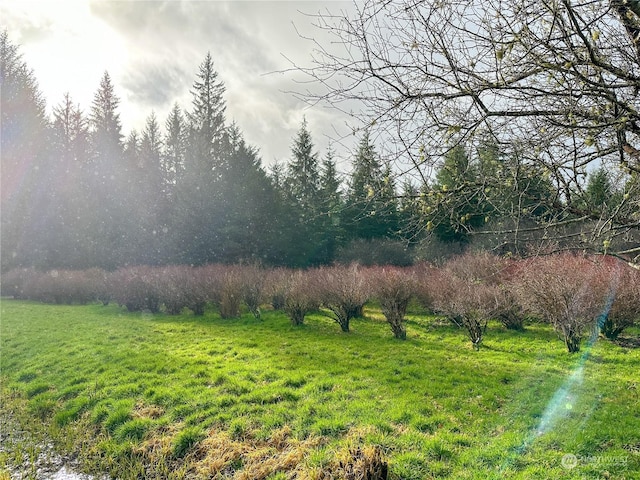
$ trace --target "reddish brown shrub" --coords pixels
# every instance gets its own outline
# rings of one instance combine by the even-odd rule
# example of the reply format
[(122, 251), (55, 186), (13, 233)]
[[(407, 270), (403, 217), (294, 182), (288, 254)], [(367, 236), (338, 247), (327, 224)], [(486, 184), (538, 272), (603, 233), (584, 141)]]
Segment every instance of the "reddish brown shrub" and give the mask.
[(433, 313), (434, 310), (433, 303), (434, 299), (432, 282), (438, 270), (434, 265), (424, 262), (413, 267), (412, 270), (415, 280), (415, 297), (418, 303)]
[(284, 310), (285, 302), (289, 281), (291, 277), (291, 271), (283, 268), (277, 268), (266, 271), (266, 275), (264, 289), (264, 294), (275, 310)]
[(118, 304), (125, 307), (130, 311), (149, 311), (153, 313), (159, 312), (160, 308), (160, 292), (158, 284), (158, 280), (160, 269), (152, 267), (130, 267), (120, 269), (113, 273), (112, 281), (113, 297)]
[(241, 267), (231, 266), (227, 266), (224, 270), (220, 278), (219, 300), (218, 305), (221, 318), (234, 318), (240, 316), (243, 297), (243, 280), (241, 271)]
[(264, 301), (265, 297), (265, 283), (266, 275), (263, 269), (254, 265), (242, 266), (240, 270), (242, 289), (242, 299), (246, 306), (256, 319), (261, 319), (261, 314), (260, 307)]
[(399, 339), (406, 339), (406, 329), (404, 323), (404, 319), (409, 303), (414, 295), (416, 290), (416, 278), (411, 270), (385, 267), (367, 270), (367, 274), (373, 297), (379, 301), (382, 312), (390, 326), (395, 337)]
[(187, 297), (190, 283), (192, 283), (193, 272), (190, 267), (180, 266), (168, 266), (163, 268), (158, 272), (157, 283), (156, 283), (158, 290), (160, 303), (164, 305), (166, 312), (171, 315), (175, 315), (180, 314), (187, 305)]
[(286, 290), (284, 304), (284, 310), (290, 319), (293, 325), (302, 325), (306, 314), (319, 308), (320, 302), (318, 295), (314, 288), (310, 273), (302, 271), (291, 271), (286, 283)]
[(532, 259), (525, 262), (519, 292), (521, 303), (538, 316), (551, 323), (565, 343), (569, 352), (579, 352), (581, 341), (587, 332), (591, 331), (595, 324), (595, 319), (601, 314), (607, 294), (604, 288), (598, 266), (594, 259), (568, 254), (563, 254)]
[(349, 332), (350, 320), (358, 315), (364, 305), (370, 299), (370, 290), (365, 276), (358, 265), (354, 264), (348, 266), (340, 266), (316, 269), (313, 273), (313, 283), (320, 296), (322, 305), (331, 311), (335, 320), (344, 332)]
[(64, 304), (86, 304), (96, 300), (98, 293), (98, 286), (94, 280), (89, 274), (89, 271), (64, 270), (51, 270), (51, 271), (33, 276), (29, 283), (28, 292), (29, 298), (35, 300), (47, 303)]
[(606, 258), (601, 261), (600, 267), (604, 290), (609, 292), (606, 303), (599, 321), (600, 332), (609, 339), (615, 339), (627, 328), (633, 325), (640, 317), (640, 271), (633, 269), (623, 262), (610, 258)]
[(497, 285), (503, 283), (504, 274), (510, 264), (508, 260), (483, 251), (467, 253), (453, 258), (446, 262), (445, 267), (454, 275), (459, 278), (467, 280), (474, 283), (482, 283), (488, 285)]
[(475, 279), (465, 278), (458, 275), (467, 274), (459, 270), (456, 271), (443, 267), (433, 273), (431, 278), (433, 307), (436, 312), (442, 314), (457, 326), (465, 328), (474, 347), (478, 349), (482, 341), (488, 322), (496, 308), (496, 292), (497, 286), (484, 283)]
[(31, 287), (37, 279), (42, 273), (37, 271), (32, 268), (26, 269), (14, 269), (4, 274), (0, 277), (1, 285), (1, 292), (2, 296), (12, 297), (16, 299), (26, 299), (31, 298), (32, 292)]
[(111, 273), (107, 271), (97, 268), (92, 268), (84, 272), (88, 281), (92, 284), (95, 291), (95, 300), (101, 301), (104, 306), (109, 304), (112, 298), (112, 286)]

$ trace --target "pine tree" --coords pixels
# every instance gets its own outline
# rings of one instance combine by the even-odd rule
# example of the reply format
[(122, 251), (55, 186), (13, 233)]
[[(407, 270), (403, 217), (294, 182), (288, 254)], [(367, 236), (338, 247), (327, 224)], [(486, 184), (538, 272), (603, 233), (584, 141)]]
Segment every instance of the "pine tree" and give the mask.
[(130, 237), (135, 227), (135, 220), (129, 214), (130, 197), (133, 166), (125, 162), (120, 118), (117, 110), (120, 103), (109, 75), (106, 71), (101, 79), (99, 87), (94, 96), (89, 117), (92, 152), (92, 164), (93, 174), (91, 187), (93, 194), (91, 208), (94, 214), (94, 221), (90, 230), (93, 237), (90, 242), (93, 249), (93, 256), (98, 266), (110, 268), (132, 261), (130, 249), (131, 244)]
[(164, 142), (164, 151), (162, 157), (162, 172), (165, 186), (165, 190), (168, 196), (173, 195), (173, 190), (176, 184), (183, 175), (185, 159), (186, 141), (186, 126), (181, 109), (177, 103), (176, 103), (170, 113), (165, 124), (166, 132)]
[(334, 151), (330, 144), (323, 161), (320, 182), (320, 190), (319, 194), (320, 202), (320, 223), (317, 235), (320, 239), (320, 247), (318, 257), (318, 263), (327, 264), (332, 262), (335, 256), (336, 250), (343, 240), (344, 232), (342, 231), (341, 218), (340, 216), (343, 204), (342, 195), (340, 190), (341, 184), (337, 172), (336, 163), (334, 159)]
[(85, 268), (94, 264), (87, 247), (92, 237), (86, 238), (90, 230), (93, 213), (88, 207), (91, 203), (92, 192), (91, 188), (92, 172), (90, 168), (90, 145), (88, 121), (83, 115), (78, 105), (74, 104), (68, 92), (60, 104), (53, 108), (52, 143), (52, 163), (49, 172), (51, 189), (56, 192), (56, 213), (50, 216), (55, 221), (50, 229), (51, 235), (49, 241), (51, 267)]
[(32, 72), (23, 60), (18, 47), (11, 42), (5, 29), (0, 35), (0, 104), (1, 200), (1, 260), (3, 269), (24, 264), (28, 265), (42, 261), (46, 254), (43, 250), (46, 246), (46, 241), (41, 241), (47, 229), (40, 220), (47, 220), (47, 208), (50, 203), (47, 173), (49, 134), (48, 124), (45, 114), (45, 103)]
[(299, 204), (304, 215), (311, 217), (319, 207), (319, 201), (320, 179), (318, 167), (318, 154), (314, 150), (314, 146), (305, 117), (291, 147), (292, 158), (287, 170), (287, 181), (292, 199)]
[(360, 142), (354, 161), (352, 179), (349, 186), (343, 218), (344, 227), (350, 239), (373, 239), (386, 238), (394, 235), (398, 229), (394, 187), (390, 170), (384, 171), (374, 146), (371, 142), (369, 133), (365, 132)]
[(322, 263), (324, 259), (324, 242), (320, 233), (323, 225), (322, 212), (322, 199), (320, 189), (320, 175), (318, 165), (318, 156), (305, 118), (304, 118), (293, 142), (291, 149), (291, 160), (287, 167), (285, 181), (285, 193), (289, 204), (290, 232), (290, 255), (296, 259), (295, 264), (303, 266), (314, 265)]
[(175, 205), (171, 227), (174, 237), (174, 246), (178, 261), (197, 264), (218, 261), (224, 255), (221, 249), (219, 226), (220, 219), (217, 214), (221, 203), (221, 192), (220, 183), (227, 165), (225, 146), (227, 135), (224, 114), (226, 108), (223, 96), (225, 89), (214, 68), (211, 56), (209, 52), (200, 66), (191, 92), (193, 110), (187, 113), (188, 129), (184, 163), (184, 173), (177, 179)]
[(225, 115), (226, 105), (224, 99), (225, 88), (223, 83), (218, 80), (218, 74), (214, 67), (214, 63), (209, 51), (201, 64), (191, 92), (192, 96), (192, 111), (187, 113), (189, 128), (189, 148), (186, 166), (188, 173), (202, 173), (206, 170), (214, 171), (220, 168), (221, 160), (219, 156), (221, 148), (221, 143), (225, 134)]

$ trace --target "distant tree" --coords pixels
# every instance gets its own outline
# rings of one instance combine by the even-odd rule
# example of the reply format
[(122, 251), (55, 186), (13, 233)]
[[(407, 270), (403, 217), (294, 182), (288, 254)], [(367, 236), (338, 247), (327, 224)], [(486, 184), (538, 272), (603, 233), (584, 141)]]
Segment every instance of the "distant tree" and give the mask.
[(609, 172), (606, 168), (602, 167), (591, 173), (588, 177), (586, 187), (582, 196), (585, 209), (589, 209), (595, 212), (605, 213), (608, 210), (614, 207), (613, 203), (614, 199), (614, 189)]
[(167, 240), (164, 234), (165, 226), (168, 221), (167, 215), (168, 203), (165, 193), (165, 187), (162, 168), (162, 152), (163, 148), (162, 135), (155, 113), (152, 112), (147, 119), (141, 135), (140, 152), (133, 175), (135, 183), (131, 196), (133, 201), (131, 210), (136, 212), (137, 219), (136, 238), (138, 249), (135, 256), (139, 263), (151, 264), (161, 261), (161, 253), (164, 249), (163, 243)]
[(52, 143), (50, 147), (52, 159), (48, 174), (50, 178), (49, 186), (56, 195), (55, 207), (57, 212), (49, 217), (54, 221), (50, 229), (51, 235), (49, 242), (50, 247), (49, 258), (50, 267), (85, 268), (92, 265), (91, 259), (87, 250), (87, 232), (91, 223), (92, 212), (86, 207), (91, 204), (92, 193), (90, 188), (92, 173), (89, 167), (90, 157), (90, 147), (88, 121), (83, 115), (78, 105), (74, 104), (68, 92), (60, 104), (53, 107)]
[(226, 104), (224, 98), (225, 86), (218, 78), (210, 52), (208, 52), (200, 66), (191, 92), (192, 96), (192, 110), (187, 113), (189, 138), (187, 163), (186, 168), (192, 171), (215, 169), (220, 144), (225, 132), (225, 118)]
[(424, 225), (422, 207), (422, 202), (419, 190), (414, 184), (409, 181), (405, 181), (403, 185), (398, 208), (400, 234), (404, 238), (411, 244), (417, 243), (423, 238), (425, 230)]
[(165, 126), (164, 151), (162, 157), (162, 171), (167, 195), (172, 195), (174, 188), (183, 174), (185, 161), (186, 139), (187, 131), (185, 121), (181, 109), (176, 102), (166, 121)]
[(137, 166), (140, 160), (141, 148), (141, 140), (140, 135), (136, 129), (132, 129), (126, 139), (124, 143), (123, 150), (123, 155), (125, 164), (129, 167)]
[[(469, 239), (467, 226), (478, 227), (484, 224), (486, 204), (482, 204), (482, 199), (478, 197), (475, 183), (479, 172), (477, 166), (472, 163), (468, 154), (462, 146), (458, 145), (451, 149), (445, 156), (442, 166), (436, 173), (436, 180), (432, 190), (431, 205), (433, 213), (428, 220), (433, 227), (433, 231), (437, 238), (446, 242), (459, 242), (466, 243)], [(455, 192), (455, 195), (450, 195), (446, 192)]]
[(336, 250), (343, 240), (344, 234), (341, 222), (341, 212), (343, 205), (343, 200), (341, 190), (341, 183), (338, 177), (334, 155), (334, 151), (330, 145), (322, 164), (320, 180), (319, 203), (320, 224), (318, 233), (320, 246), (318, 258), (319, 258), (319, 263), (326, 264), (334, 260)]
[(282, 224), (282, 219), (277, 213), (280, 207), (277, 192), (261, 165), (261, 161), (257, 149), (247, 144), (237, 126), (233, 123), (228, 129), (224, 151), (225, 168), (218, 182), (219, 194), (219, 202), (216, 206), (218, 244), (222, 249), (220, 260), (227, 262), (276, 263), (282, 255), (282, 244), (285, 240), (281, 234), (286, 230)]
[(18, 46), (11, 42), (5, 29), (0, 35), (0, 117), (1, 185), (1, 237), (2, 257), (1, 264), (3, 269), (30, 263), (43, 257), (40, 224), (39, 219), (46, 218), (46, 207), (50, 199), (46, 197), (50, 191), (46, 185), (46, 169), (48, 140), (49, 136), (48, 124), (45, 114), (45, 102), (38, 88), (35, 77), (22, 58)]
[(90, 111), (89, 120), (92, 157), (91, 159), (92, 179), (90, 187), (93, 193), (92, 202), (89, 206), (93, 213), (93, 222), (90, 228), (91, 239), (87, 238), (92, 248), (92, 254), (97, 266), (112, 268), (129, 261), (130, 236), (135, 222), (129, 214), (128, 192), (130, 191), (128, 183), (131, 178), (131, 166), (124, 161), (123, 134), (118, 109), (120, 101), (116, 94), (109, 73), (105, 72), (101, 78), (99, 87), (94, 96)]
[(318, 157), (307, 122), (305, 117), (293, 141), (290, 161), (287, 165), (283, 185), (283, 190), (287, 204), (289, 223), (288, 228), (290, 241), (288, 243), (291, 257), (296, 259), (294, 265), (304, 266), (322, 264), (325, 253), (323, 248), (322, 229), (323, 222), (322, 213), (322, 203)]
[[(584, 186), (584, 173), (601, 165), (629, 176), (640, 174), (640, 113), (637, 94), (640, 87), (640, 8), (637, 1), (621, 0), (568, 1), (498, 0), (479, 2), (408, 0), (366, 0), (349, 12), (320, 14), (314, 19), (327, 44), (318, 40), (314, 64), (302, 69), (322, 88), (309, 90), (301, 97), (341, 109), (358, 101), (353, 114), (358, 125), (366, 125), (384, 140), (386, 148), (394, 153), (397, 169), (428, 185), (446, 153), (459, 144), (473, 153), (490, 136), (506, 157), (517, 161), (515, 185), (535, 184), (540, 177), (551, 183), (554, 191), (544, 204), (545, 215), (530, 215), (531, 206), (523, 206), (524, 212), (494, 212), (494, 218), (510, 218), (491, 225), (498, 246), (510, 235), (512, 244), (518, 244), (524, 231), (538, 231), (538, 248), (555, 241), (562, 248), (602, 250), (605, 244), (611, 245), (608, 252), (640, 265), (640, 198), (629, 196), (625, 202), (631, 208), (611, 209), (606, 222), (598, 214), (582, 208), (579, 193)], [(466, 198), (482, 198), (486, 189), (501, 189), (505, 177), (485, 175), (481, 169)], [(459, 209), (458, 192), (452, 189), (443, 196), (451, 199), (451, 210)], [(490, 235), (485, 226), (477, 230), (464, 221), (469, 234)], [(635, 246), (629, 248), (624, 238), (634, 237)], [(620, 242), (608, 242), (619, 236)]]
[(319, 204), (320, 198), (320, 177), (318, 163), (318, 153), (314, 151), (315, 147), (305, 117), (295, 138), (291, 149), (292, 157), (287, 169), (287, 183), (289, 187), (291, 196), (300, 206), (304, 215), (314, 215), (320, 206)]
[(175, 207), (171, 224), (171, 231), (173, 235), (173, 246), (177, 261), (193, 264), (201, 264), (219, 260), (223, 255), (219, 237), (217, 213), (221, 204), (219, 182), (224, 169), (224, 145), (226, 133), (225, 116), (226, 105), (223, 96), (226, 87), (218, 79), (211, 56), (208, 52), (199, 68), (191, 91), (192, 97), (192, 110), (187, 113), (187, 137), (185, 151), (183, 174), (177, 178), (175, 189)]
[(389, 170), (385, 171), (367, 131), (366, 130), (361, 139), (353, 163), (353, 170), (346, 197), (346, 204), (343, 216), (343, 222), (348, 238), (355, 239), (361, 238), (368, 239), (381, 238), (392, 236), (397, 232), (398, 226), (397, 209), (393, 182), (389, 174)]

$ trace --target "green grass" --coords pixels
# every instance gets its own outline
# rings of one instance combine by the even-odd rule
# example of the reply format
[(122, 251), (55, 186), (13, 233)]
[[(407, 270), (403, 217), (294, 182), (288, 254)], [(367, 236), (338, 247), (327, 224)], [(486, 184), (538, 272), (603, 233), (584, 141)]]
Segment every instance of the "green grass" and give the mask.
[[(280, 312), (265, 311), (261, 321), (248, 314), (238, 319), (223, 320), (213, 311), (203, 317), (130, 314), (115, 306), (56, 306), (6, 300), (1, 301), (1, 351), (2, 408), (25, 423), (49, 425), (47, 432), (60, 448), (80, 454), (90, 469), (108, 471), (121, 478), (183, 478), (191, 474), (205, 478), (218, 467), (252, 478), (286, 478), (282, 472), (295, 470), (300, 478), (308, 478), (356, 445), (379, 445), (388, 461), (392, 478), (407, 480), (429, 478), (473, 479), (586, 478), (639, 479), (640, 463), (640, 352), (600, 340), (586, 356), (569, 354), (548, 325), (530, 325), (525, 332), (511, 332), (491, 323), (481, 350), (474, 351), (463, 332), (415, 310), (408, 320), (408, 341), (395, 340), (376, 308), (365, 310), (366, 318), (353, 320), (352, 332), (345, 335), (333, 321), (319, 314), (309, 316), (303, 326), (293, 327)], [(269, 477), (252, 473), (251, 458), (273, 458), (281, 454)], [(566, 453), (576, 455), (577, 465), (569, 470), (561, 464)], [(554, 397), (557, 408), (550, 416), (547, 407)], [(0, 454), (0, 465), (11, 460)]]

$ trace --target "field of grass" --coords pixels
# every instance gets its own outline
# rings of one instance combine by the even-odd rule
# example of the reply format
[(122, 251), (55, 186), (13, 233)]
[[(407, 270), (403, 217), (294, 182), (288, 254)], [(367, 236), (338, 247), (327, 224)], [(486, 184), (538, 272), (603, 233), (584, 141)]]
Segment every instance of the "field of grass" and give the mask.
[[(1, 306), (0, 345), (2, 413), (34, 430), (44, 431), (59, 449), (80, 457), (88, 470), (112, 474), (122, 480), (130, 478), (341, 478), (340, 462), (347, 463), (357, 448), (367, 453), (376, 445), (389, 465), (390, 479), (450, 478), (455, 479), (609, 478), (640, 479), (640, 349), (627, 349), (603, 340), (581, 353), (570, 355), (548, 325), (528, 325), (526, 332), (512, 332), (491, 322), (481, 350), (475, 352), (463, 331), (415, 309), (408, 319), (408, 340), (397, 341), (377, 309), (367, 307), (364, 318), (353, 320), (351, 333), (342, 333), (336, 323), (319, 313), (307, 317), (305, 325), (295, 327), (279, 312), (265, 311), (261, 321), (248, 314), (236, 319), (222, 319), (212, 310), (203, 317), (134, 314), (112, 305), (58, 306), (3, 299)], [(0, 452), (0, 467), (19, 462), (26, 452)]]

